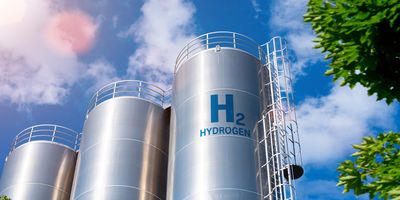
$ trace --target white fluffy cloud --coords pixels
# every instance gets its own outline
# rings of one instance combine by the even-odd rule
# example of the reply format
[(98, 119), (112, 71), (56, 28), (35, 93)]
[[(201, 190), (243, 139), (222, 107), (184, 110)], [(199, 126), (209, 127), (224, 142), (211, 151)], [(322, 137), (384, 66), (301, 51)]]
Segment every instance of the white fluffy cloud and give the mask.
[(253, 7), (255, 12), (256, 12), (256, 15), (254, 16), (257, 20), (259, 17), (259, 15), (262, 11), (260, 4), (257, 0), (251, 0), (251, 3)]
[[(41, 104), (58, 104), (63, 103), (69, 93), (72, 86), (80, 81), (93, 83), (91, 89), (98, 88), (107, 83), (118, 79), (115, 68), (106, 61), (98, 60), (90, 64), (86, 64), (79, 59), (75, 52), (59, 52), (49, 41), (47, 30), (52, 18), (58, 13), (63, 11), (60, 5), (56, 5), (57, 1), (24, 0), (0, 1), (0, 11), (8, 10), (0, 13), (0, 101), (8, 101), (18, 105)], [(181, 0), (172, 0), (168, 1), (158, 0), (146, 0), (141, 9), (142, 15), (130, 28), (125, 34), (133, 37), (138, 47), (130, 58), (126, 77), (143, 79), (160, 84), (167, 88), (171, 84), (175, 58), (187, 42), (193, 37), (192, 28), (193, 24), (192, 20), (195, 9), (192, 3)], [(114, 25), (117, 25), (118, 19), (114, 18)], [(100, 22), (94, 25), (100, 29)]]
[(73, 54), (66, 55), (57, 53), (47, 46), (43, 32), (48, 21), (52, 14), (47, 1), (29, 1), (17, 0), (18, 4), (24, 5), (30, 9), (25, 9), (20, 20), (13, 23), (0, 26), (0, 99), (7, 100), (17, 104), (56, 104), (61, 102), (64, 97), (68, 94), (68, 86), (72, 85), (78, 78), (83, 69), (82, 65)]
[[(44, 63), (40, 61), (31, 60), (33, 59), (26, 55), (18, 55), (11, 51), (3, 51), (0, 54), (0, 100), (7, 100), (19, 105), (24, 104), (59, 104), (68, 93), (68, 87), (72, 85), (77, 79), (80, 68), (80, 64), (74, 59), (70, 60), (66, 59), (60, 59), (58, 64), (56, 60)], [(64, 68), (73, 68), (68, 70)]]
[[(298, 199), (313, 200), (352, 200), (355, 198), (354, 195), (350, 194), (343, 194), (342, 192), (342, 188), (336, 186), (337, 182), (336, 180), (325, 180), (321, 179), (311, 180), (307, 180), (308, 177), (303, 177), (296, 186), (297, 191), (297, 195), (296, 193)], [(363, 195), (356, 198), (360, 200), (365, 200), (369, 199), (367, 195)]]
[(306, 12), (306, 7), (308, 0), (284, 0), (280, 1), (275, 1), (272, 10), (271, 19), (270, 17), (269, 24), (272, 30), (277, 32), (275, 33), (280, 33), (284, 32), (287, 40), (289, 44), (289, 49), (293, 50), (297, 59), (295, 61), (293, 64), (293, 70), (294, 75), (298, 75), (303, 74), (303, 70), (309, 65), (311, 65), (323, 58), (319, 50), (313, 48), (315, 45), (313, 41), (315, 37), (309, 25), (304, 24), (303, 20), (303, 16)]
[(347, 87), (339, 87), (337, 84), (331, 91), (329, 95), (318, 98), (307, 98), (298, 108), (297, 113), (303, 153), (303, 160), (305, 164), (324, 165), (332, 164), (345, 156), (349, 155), (352, 149), (351, 145), (359, 142), (363, 136), (372, 135), (371, 128), (379, 128), (388, 129), (393, 128), (394, 124), (393, 118), (396, 111), (394, 106), (387, 106), (384, 101), (376, 102), (376, 96), (368, 96), (366, 90), (358, 85), (352, 90)]
[(129, 67), (127, 71), (129, 77), (139, 78), (139, 77), (158, 84), (167, 87), (171, 84), (173, 71), (175, 60), (179, 52), (193, 36), (192, 30), (193, 24), (193, 15), (195, 11), (194, 5), (184, 0), (149, 0), (144, 3), (141, 9), (142, 14), (136, 23), (133, 24), (127, 32), (120, 35), (132, 35), (135, 41), (139, 46), (130, 58)]
[(119, 80), (119, 76), (118, 78), (115, 67), (105, 60), (97, 60), (92, 63), (89, 66), (86, 73), (87, 77), (88, 78), (92, 80), (92, 87), (87, 90), (90, 93), (95, 91), (99, 89), (105, 85), (115, 81)]
[[(96, 72), (92, 65), (89, 69), (89, 74), (86, 73), (88, 66), (80, 61), (74, 52), (61, 52), (56, 49), (49, 43), (48, 36), (46, 32), (49, 24), (55, 15), (59, 12), (60, 8), (51, 1), (31, 0), (15, 0), (11, 1), (0, 1), (0, 7), (10, 9), (15, 9), (10, 11), (12, 15), (0, 11), (0, 101), (8, 101), (17, 105), (42, 104), (59, 104), (63, 102), (68, 95), (72, 85), (88, 75), (97, 82), (104, 80), (104, 73)], [(106, 71), (102, 65), (100, 71)]]

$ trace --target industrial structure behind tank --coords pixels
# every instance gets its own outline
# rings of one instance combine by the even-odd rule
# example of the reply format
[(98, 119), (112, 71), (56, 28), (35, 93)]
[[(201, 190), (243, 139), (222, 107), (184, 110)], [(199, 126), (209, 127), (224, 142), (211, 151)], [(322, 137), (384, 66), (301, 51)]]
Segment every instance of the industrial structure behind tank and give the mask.
[(82, 134), (60, 125), (44, 124), (30, 127), (17, 134), (7, 157), (0, 181), (0, 193), (8, 196), (14, 200), (102, 200), (148, 200), (279, 200), (296, 199), (295, 180), (303, 175), (300, 147), (286, 44), (280, 37), (275, 37), (265, 44), (261, 45), (245, 35), (224, 31), (203, 34), (189, 42), (178, 55), (176, 60), (172, 90), (166, 91), (152, 83), (136, 80), (124, 80), (111, 83), (98, 90), (90, 100)]

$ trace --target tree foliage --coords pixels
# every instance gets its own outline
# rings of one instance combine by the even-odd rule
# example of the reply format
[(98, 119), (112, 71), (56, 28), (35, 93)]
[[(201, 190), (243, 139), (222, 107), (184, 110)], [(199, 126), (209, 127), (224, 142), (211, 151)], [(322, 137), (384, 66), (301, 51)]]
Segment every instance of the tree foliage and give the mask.
[(375, 138), (373, 137), (364, 137), (362, 144), (352, 146), (359, 151), (351, 155), (355, 157), (355, 161), (347, 160), (338, 166), (338, 170), (340, 173), (338, 186), (344, 186), (344, 192), (348, 192), (353, 189), (355, 195), (359, 195), (368, 193), (370, 198), (377, 197), (386, 199), (390, 198), (400, 200), (400, 133), (389, 132), (380, 134)]
[(326, 52), (326, 59), (331, 60), (330, 69), (326, 71), (326, 75), (333, 75), (335, 81), (339, 79), (343, 78), (342, 86), (347, 85), (354, 87), (358, 82), (368, 89), (368, 95), (377, 94), (378, 100), (386, 98), (387, 103), (391, 103), (394, 100), (400, 101), (400, 5), (399, 0), (309, 0), (307, 13), (304, 17), (304, 20), (311, 23), (313, 29), (317, 35), (317, 43), (316, 48), (321, 48), (322, 52)]
[(0, 198), (0, 200), (12, 200), (10, 198), (4, 195), (1, 195)]

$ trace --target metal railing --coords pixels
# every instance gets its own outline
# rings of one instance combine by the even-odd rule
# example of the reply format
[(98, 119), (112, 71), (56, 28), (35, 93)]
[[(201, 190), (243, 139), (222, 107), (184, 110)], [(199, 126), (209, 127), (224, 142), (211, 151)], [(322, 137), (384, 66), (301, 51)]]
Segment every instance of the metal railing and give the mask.
[(178, 55), (176, 60), (174, 72), (175, 73), (177, 72), (181, 64), (192, 57), (196, 54), (204, 50), (214, 48), (217, 50), (221, 48), (232, 48), (241, 50), (246, 52), (254, 56), (259, 59), (261, 63), (265, 64), (265, 53), (262, 49), (260, 45), (252, 39), (242, 34), (226, 31), (218, 31), (204, 34), (197, 37), (190, 41), (181, 51)]
[(48, 141), (60, 144), (68, 147), (76, 151), (79, 149), (81, 134), (73, 130), (66, 127), (61, 126), (52, 124), (42, 124), (38, 125), (32, 126), (21, 131), (15, 138), (12, 145), (10, 152), (14, 150), (24, 144), (35, 141)]
[(169, 98), (167, 92), (157, 86), (147, 82), (135, 80), (123, 80), (121, 81), (117, 81), (106, 85), (100, 89), (94, 94), (89, 103), (87, 114), (92, 110), (98, 105), (103, 102), (117, 97), (128, 96), (137, 97), (148, 100), (158, 105), (163, 106)]

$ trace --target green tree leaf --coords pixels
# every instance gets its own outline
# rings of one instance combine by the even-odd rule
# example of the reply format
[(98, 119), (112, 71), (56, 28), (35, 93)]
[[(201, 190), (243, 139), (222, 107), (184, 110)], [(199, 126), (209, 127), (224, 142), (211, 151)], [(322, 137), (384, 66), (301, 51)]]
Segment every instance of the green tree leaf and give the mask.
[(367, 1), (363, 0), (310, 0), (308, 3), (308, 9), (304, 17), (305, 22), (310, 22), (313, 29), (317, 36), (316, 44), (315, 48), (320, 48), (322, 52), (326, 52), (326, 59), (331, 61), (330, 68), (325, 74), (329, 76), (333, 76), (334, 80), (339, 80), (343, 79), (342, 86), (348, 85), (353, 88), (356, 84), (360, 84), (368, 89), (368, 95), (377, 94), (377, 100), (384, 99), (389, 104), (395, 100), (400, 101), (400, 4), (398, 0), (371, 0)]
[(1, 195), (0, 198), (0, 200), (10, 200), (12, 199), (4, 195)]
[(376, 138), (370, 137), (364, 137), (362, 144), (352, 145), (358, 152), (353, 153), (354, 161), (348, 160), (341, 163), (337, 169), (340, 172), (338, 186), (343, 186), (344, 188), (343, 192), (348, 192), (353, 190), (355, 195), (369, 194), (370, 198), (378, 197), (385, 199), (400, 199), (400, 142), (400, 133), (388, 132), (390, 133), (381, 133)]

